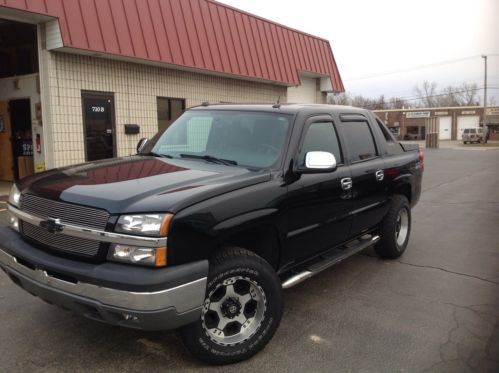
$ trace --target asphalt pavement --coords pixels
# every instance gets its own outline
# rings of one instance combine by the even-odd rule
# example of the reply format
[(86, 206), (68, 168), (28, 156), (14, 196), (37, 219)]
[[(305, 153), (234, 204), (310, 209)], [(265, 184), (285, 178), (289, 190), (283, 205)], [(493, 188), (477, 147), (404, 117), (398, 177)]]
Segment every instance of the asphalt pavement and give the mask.
[[(442, 149), (426, 151), (426, 164), (421, 202), (413, 209), (413, 231), (407, 251), (401, 259), (395, 261), (381, 260), (370, 249), (285, 292), (285, 310), (281, 325), (274, 338), (265, 349), (249, 361), (226, 367), (207, 367), (188, 354), (175, 332), (141, 332), (110, 326), (85, 319), (47, 304), (21, 290), (0, 272), (0, 372), (117, 372), (196, 371), (354, 372), (499, 372), (499, 151), (470, 151)], [(5, 212), (0, 212), (0, 221), (6, 222)], [(0, 210), (6, 206), (0, 202)]]

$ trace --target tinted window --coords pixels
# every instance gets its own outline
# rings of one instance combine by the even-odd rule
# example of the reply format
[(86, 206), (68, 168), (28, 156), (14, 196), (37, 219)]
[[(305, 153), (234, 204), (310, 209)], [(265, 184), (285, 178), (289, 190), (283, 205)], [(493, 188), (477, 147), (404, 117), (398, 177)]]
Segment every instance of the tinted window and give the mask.
[(377, 154), (373, 136), (367, 122), (361, 121), (357, 122), (344, 122), (341, 124), (343, 133), (345, 134), (345, 139), (347, 143), (350, 160), (354, 162), (366, 160), (375, 157)]
[(386, 141), (386, 145), (388, 154), (401, 154), (403, 151), (401, 145), (396, 141), (392, 135), (384, 125), (377, 118), (376, 120), (377, 124), (383, 135)]
[(309, 126), (305, 135), (301, 149), (299, 153), (299, 158), (300, 165), (305, 165), (305, 157), (307, 152), (316, 151), (323, 151), (332, 153), (335, 156), (337, 163), (342, 163), (341, 151), (336, 133), (332, 122), (315, 122)]

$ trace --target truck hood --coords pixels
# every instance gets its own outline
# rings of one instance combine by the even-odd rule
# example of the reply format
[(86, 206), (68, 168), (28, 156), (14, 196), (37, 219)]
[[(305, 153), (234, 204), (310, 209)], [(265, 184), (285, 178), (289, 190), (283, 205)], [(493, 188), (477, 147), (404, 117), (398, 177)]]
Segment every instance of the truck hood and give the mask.
[(132, 156), (98, 161), (48, 171), (22, 180), (18, 185), (22, 192), (37, 195), (45, 198), (104, 209), (112, 214), (168, 211), (174, 213), (190, 205), (215, 196), (252, 185), (270, 180), (271, 176), (270, 171), (252, 171), (239, 167), (214, 164), (198, 160), (156, 158), (147, 156)]

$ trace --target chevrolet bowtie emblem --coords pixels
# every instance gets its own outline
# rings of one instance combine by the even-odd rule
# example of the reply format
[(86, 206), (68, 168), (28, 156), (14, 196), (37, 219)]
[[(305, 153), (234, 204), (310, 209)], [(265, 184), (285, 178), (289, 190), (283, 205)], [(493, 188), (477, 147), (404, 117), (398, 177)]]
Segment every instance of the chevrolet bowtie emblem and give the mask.
[(64, 227), (61, 223), (60, 219), (50, 218), (46, 219), (48, 220), (42, 221), (39, 224), (40, 227), (46, 229), (48, 232), (53, 233), (60, 232), (62, 231)]

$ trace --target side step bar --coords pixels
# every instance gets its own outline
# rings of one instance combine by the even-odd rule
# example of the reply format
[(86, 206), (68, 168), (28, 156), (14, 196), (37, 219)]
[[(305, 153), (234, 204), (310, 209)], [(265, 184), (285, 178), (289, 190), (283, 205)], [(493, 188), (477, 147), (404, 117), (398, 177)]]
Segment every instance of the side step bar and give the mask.
[(364, 239), (360, 239), (352, 242), (339, 249), (334, 249), (323, 254), (320, 261), (310, 265), (302, 271), (285, 280), (282, 284), (282, 289), (288, 289), (300, 283), (322, 271), (373, 245), (379, 241), (381, 237), (377, 236), (366, 235)]

